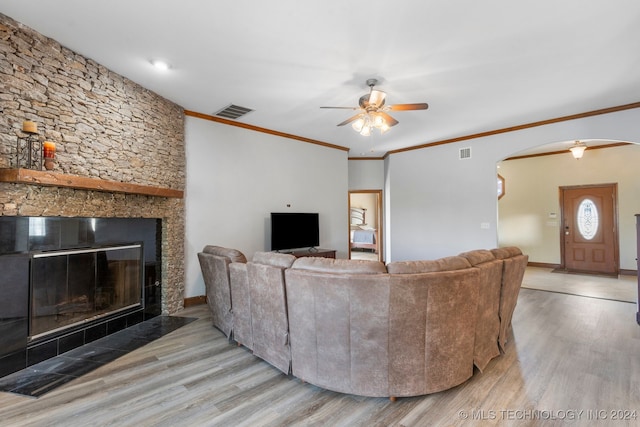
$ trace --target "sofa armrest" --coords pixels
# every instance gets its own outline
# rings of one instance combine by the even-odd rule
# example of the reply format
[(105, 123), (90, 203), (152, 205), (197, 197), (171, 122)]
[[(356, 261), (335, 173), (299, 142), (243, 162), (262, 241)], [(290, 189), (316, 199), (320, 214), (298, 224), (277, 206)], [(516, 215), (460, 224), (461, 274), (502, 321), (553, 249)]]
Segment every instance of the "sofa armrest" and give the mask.
[(214, 245), (206, 245), (203, 249), (202, 253), (207, 253), (218, 256), (228, 258), (230, 262), (247, 262), (246, 258), (244, 254), (238, 250)]

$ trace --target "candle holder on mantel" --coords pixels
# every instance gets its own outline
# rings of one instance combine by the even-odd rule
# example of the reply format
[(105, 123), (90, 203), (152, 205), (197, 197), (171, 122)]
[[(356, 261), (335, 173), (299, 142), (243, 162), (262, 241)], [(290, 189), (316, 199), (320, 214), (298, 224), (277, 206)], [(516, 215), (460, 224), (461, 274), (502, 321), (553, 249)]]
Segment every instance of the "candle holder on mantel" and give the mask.
[(24, 121), (22, 131), (24, 136), (17, 136), (16, 159), (16, 167), (19, 168), (34, 169), (41, 170), (43, 165), (43, 150), (38, 137), (37, 124), (29, 121)]
[(44, 141), (42, 145), (43, 149), (44, 166), (46, 170), (52, 170), (55, 165), (54, 161), (55, 157), (55, 143), (48, 141)]

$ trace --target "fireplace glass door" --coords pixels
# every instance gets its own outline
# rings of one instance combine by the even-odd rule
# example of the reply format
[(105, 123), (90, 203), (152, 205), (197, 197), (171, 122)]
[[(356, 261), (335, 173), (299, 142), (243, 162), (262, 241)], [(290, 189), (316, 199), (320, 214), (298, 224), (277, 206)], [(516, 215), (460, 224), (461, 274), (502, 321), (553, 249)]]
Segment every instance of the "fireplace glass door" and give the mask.
[(142, 278), (143, 252), (141, 243), (130, 245), (36, 253), (32, 255), (31, 270), (31, 300), (30, 333), (31, 339), (63, 330), (79, 323), (87, 322), (122, 310), (142, 304)]

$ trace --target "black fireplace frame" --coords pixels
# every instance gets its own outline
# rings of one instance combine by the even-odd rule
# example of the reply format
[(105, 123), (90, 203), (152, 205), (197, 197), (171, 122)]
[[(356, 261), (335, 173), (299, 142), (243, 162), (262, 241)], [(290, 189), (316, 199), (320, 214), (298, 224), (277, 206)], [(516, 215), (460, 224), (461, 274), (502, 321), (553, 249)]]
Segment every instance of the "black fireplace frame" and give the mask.
[[(0, 293), (6, 297), (0, 304), (0, 377), (7, 375), (161, 314), (162, 258), (162, 219), (156, 218), (47, 217), (0, 216), (0, 288)], [(31, 263), (33, 254), (46, 252), (118, 246), (128, 243), (139, 243), (143, 246), (142, 279), (142, 296), (140, 305), (131, 307), (68, 327), (54, 333), (34, 338), (30, 336), (29, 326)], [(45, 233), (30, 230), (29, 222), (44, 224)]]

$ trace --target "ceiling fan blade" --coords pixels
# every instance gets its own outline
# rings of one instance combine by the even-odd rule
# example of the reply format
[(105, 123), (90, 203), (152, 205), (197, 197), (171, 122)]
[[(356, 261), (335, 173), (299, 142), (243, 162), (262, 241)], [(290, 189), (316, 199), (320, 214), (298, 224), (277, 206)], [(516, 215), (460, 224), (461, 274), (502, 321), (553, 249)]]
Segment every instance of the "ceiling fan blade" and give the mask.
[(337, 126), (342, 126), (350, 123), (358, 119), (362, 114), (363, 113), (360, 113), (356, 115), (351, 117), (348, 119), (338, 124)]
[(399, 122), (391, 116), (388, 114), (384, 112), (378, 112), (377, 114), (381, 115), (385, 120), (385, 121), (389, 127), (391, 127), (397, 125)]
[(426, 103), (415, 103), (413, 104), (398, 104), (387, 106), (386, 108), (391, 111), (400, 111), (419, 110), (423, 110), (428, 109), (428, 104)]
[(344, 107), (326, 106), (322, 106), (319, 108), (328, 109), (343, 109), (356, 110), (360, 108), (358, 107)]
[(385, 101), (386, 93), (382, 91), (376, 90), (371, 90), (370, 97), (369, 95), (368, 103), (369, 105), (373, 105), (379, 108), (383, 105)]

